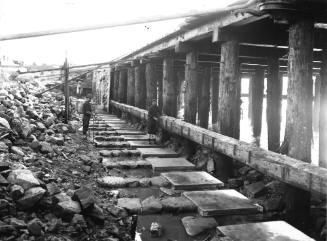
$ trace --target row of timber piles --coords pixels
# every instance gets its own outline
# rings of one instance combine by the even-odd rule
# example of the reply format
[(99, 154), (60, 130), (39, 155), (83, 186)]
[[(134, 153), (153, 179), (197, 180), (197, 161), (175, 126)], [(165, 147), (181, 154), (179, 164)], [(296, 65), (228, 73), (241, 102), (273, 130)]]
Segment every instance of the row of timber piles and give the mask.
[[(240, 135), (241, 75), (238, 36), (231, 31), (221, 31), (220, 40), (220, 60), (219, 73), (211, 67), (198, 64), (198, 54), (196, 46), (190, 45), (182, 45), (175, 48), (183, 51), (185, 55), (185, 68), (176, 67), (173, 53), (164, 53), (154, 59), (149, 58), (138, 61), (133, 61), (132, 64), (116, 67), (112, 74), (111, 87), (113, 100), (135, 106), (146, 110), (153, 99), (157, 99), (163, 114), (177, 118), (179, 100), (182, 90), (177, 73), (184, 69), (185, 83), (184, 108), (184, 121), (194, 124), (198, 124), (204, 128), (208, 128), (208, 120), (211, 102), (212, 122), (213, 130), (224, 135), (238, 139)], [(269, 150), (283, 153), (302, 161), (311, 163), (312, 118), (313, 84), (312, 71), (314, 35), (314, 21), (309, 18), (300, 18), (290, 21), (289, 32), (288, 70), (287, 117), (285, 137), (281, 147), (280, 142), (282, 87), (282, 76), (279, 70), (279, 55), (273, 50), (267, 54), (267, 68), (260, 67), (256, 68), (250, 84), (253, 134), (260, 137), (264, 89), (264, 78), (267, 77), (267, 110), (268, 146)], [(322, 51), (322, 63), (320, 73), (320, 117), (319, 121), (320, 143), (320, 165), (326, 168), (327, 158), (327, 92), (327, 45), (325, 44)], [(310, 193), (288, 185), (287, 190), (287, 208), (292, 224), (297, 222), (299, 216), (308, 217), (310, 198)], [(219, 161), (216, 166), (217, 176), (231, 176), (233, 172), (233, 160), (221, 154)], [(162, 68), (158, 68), (158, 62)]]

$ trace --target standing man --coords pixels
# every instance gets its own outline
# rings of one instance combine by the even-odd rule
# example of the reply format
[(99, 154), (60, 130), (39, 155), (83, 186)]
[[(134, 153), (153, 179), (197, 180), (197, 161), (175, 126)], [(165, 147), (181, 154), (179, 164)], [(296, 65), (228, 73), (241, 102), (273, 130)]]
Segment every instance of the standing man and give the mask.
[(91, 102), (90, 104), (91, 98), (91, 94), (88, 94), (86, 100), (83, 105), (83, 135), (85, 135), (85, 139), (87, 139), (87, 133), (89, 126), (89, 122), (91, 117), (92, 111)]
[(148, 130), (149, 138), (149, 142), (150, 144), (153, 139), (155, 143), (155, 137), (157, 130), (157, 123), (158, 119), (160, 116), (161, 115), (159, 107), (157, 106), (157, 102), (155, 99), (153, 101), (152, 99), (152, 103), (149, 109), (148, 114)]

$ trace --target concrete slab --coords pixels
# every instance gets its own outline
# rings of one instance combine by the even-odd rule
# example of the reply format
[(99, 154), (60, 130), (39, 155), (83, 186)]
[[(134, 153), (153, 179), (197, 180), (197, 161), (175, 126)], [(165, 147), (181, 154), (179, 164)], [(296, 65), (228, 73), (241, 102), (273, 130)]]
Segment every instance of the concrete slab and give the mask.
[(219, 232), (228, 237), (234, 240), (251, 241), (263, 241), (261, 240), (270, 241), (312, 241), (314, 240), (292, 226), (287, 223), (283, 221), (272, 221), (268, 222), (250, 223), (233, 225), (223, 226), (218, 226), (217, 228)]
[(133, 149), (134, 148), (149, 148), (162, 147), (162, 145), (155, 144), (153, 143), (149, 143), (149, 141), (148, 140), (144, 141), (145, 140), (141, 141), (143, 140), (139, 141), (127, 141)]
[(146, 133), (136, 130), (116, 130), (116, 133), (119, 135), (143, 135)]
[(149, 158), (151, 157), (145, 159), (150, 162), (152, 166), (154, 172), (167, 171), (186, 170), (194, 170), (196, 166), (184, 158), (161, 158), (155, 157)]
[(202, 171), (193, 171), (191, 172), (175, 172), (161, 173), (162, 177), (163, 176), (170, 181), (169, 182), (172, 184), (173, 189), (178, 190), (196, 190), (211, 189), (215, 189), (221, 187), (223, 187), (224, 183), (219, 180), (206, 172)]
[(145, 140), (149, 140), (150, 136), (146, 134), (147, 135), (122, 135), (126, 141), (136, 141)]
[(226, 190), (216, 190), (200, 191), (184, 192), (182, 195), (189, 199), (196, 205), (201, 216), (212, 216), (231, 215), (250, 214), (259, 212), (259, 208), (249, 199), (240, 193), (231, 189)]
[(179, 154), (170, 149), (164, 148), (136, 148), (141, 152), (141, 156), (144, 158), (149, 157), (167, 157), (165, 158), (172, 157), (178, 157), (179, 155)]

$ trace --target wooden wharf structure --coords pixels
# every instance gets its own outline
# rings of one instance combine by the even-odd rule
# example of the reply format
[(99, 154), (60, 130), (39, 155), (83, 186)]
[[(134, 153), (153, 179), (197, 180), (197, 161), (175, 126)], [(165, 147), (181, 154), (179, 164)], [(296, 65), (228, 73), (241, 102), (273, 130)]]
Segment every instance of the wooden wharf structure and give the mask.
[[(309, 215), (310, 194), (314, 193), (323, 196), (327, 194), (327, 46), (327, 2), (323, 0), (309, 1), (303, 0), (254, 0), (244, 8), (191, 18), (188, 22), (178, 30), (127, 55), (111, 63), (110, 96), (110, 108), (113, 113), (125, 113), (140, 120), (147, 120), (147, 109), (153, 99), (157, 99), (163, 115), (160, 119), (160, 126), (169, 133), (181, 136), (191, 141), (216, 151), (221, 156), (217, 176), (229, 177), (232, 173), (235, 159), (281, 181), (287, 183), (287, 211), (294, 222), (301, 216)], [(239, 140), (240, 130), (241, 77), (251, 78), (250, 90), (252, 126), (254, 135), (259, 136), (261, 132), (262, 109), (264, 94), (264, 78), (267, 78), (267, 107), (268, 151)], [(311, 146), (313, 122), (313, 75), (318, 83), (314, 94), (320, 98), (320, 110), (316, 114), (319, 121), (319, 166), (311, 165)], [(281, 128), (282, 75), (288, 75), (287, 108), (287, 116), (285, 137), (281, 144), (280, 136)], [(179, 98), (184, 98), (184, 120), (177, 119), (177, 114), (180, 107)], [(210, 107), (212, 115), (212, 130), (207, 130)], [(185, 93), (181, 95), (184, 87)], [(314, 105), (319, 105), (315, 100)]]

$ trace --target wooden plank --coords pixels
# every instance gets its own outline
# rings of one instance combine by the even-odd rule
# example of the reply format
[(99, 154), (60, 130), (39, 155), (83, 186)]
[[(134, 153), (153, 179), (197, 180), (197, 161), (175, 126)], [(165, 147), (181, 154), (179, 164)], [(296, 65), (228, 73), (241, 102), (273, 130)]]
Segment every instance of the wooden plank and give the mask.
[(115, 132), (119, 135), (144, 135), (145, 133), (140, 131), (134, 130), (118, 130)]
[(186, 31), (176, 32), (167, 37), (165, 37), (146, 46), (124, 57), (123, 59), (137, 58), (152, 53), (158, 52), (162, 50), (170, 48), (174, 48), (179, 42), (183, 42), (197, 38), (202, 38), (208, 36), (212, 33), (214, 29), (221, 28), (232, 25), (237, 25), (243, 23), (241, 22), (247, 23), (250, 21), (262, 19), (268, 17), (268, 14), (260, 17), (254, 17), (252, 14), (246, 13), (242, 14), (225, 14), (214, 20), (204, 24), (196, 28)]
[(182, 171), (178, 172), (172, 172), (162, 173), (160, 174), (170, 181), (174, 190), (195, 190), (212, 189), (216, 189), (220, 187), (223, 187), (224, 183), (219, 180), (208, 173), (203, 171), (197, 171), (185, 172)]
[(201, 191), (197, 191), (183, 192), (183, 196), (191, 200), (198, 208), (200, 215), (205, 216), (218, 216), (248, 214), (259, 213), (259, 206), (253, 204), (251, 200), (235, 190), (229, 189), (227, 190), (217, 190)]
[[(327, 169), (311, 165), (287, 156), (265, 150), (242, 141), (229, 137), (220, 134), (185, 122), (168, 116), (162, 116), (159, 121), (159, 123), (162, 128), (175, 134), (180, 135), (197, 143), (202, 145), (203, 140), (201, 136), (205, 136), (205, 139), (212, 139), (212, 146), (209, 148), (215, 151), (223, 153), (261, 172), (277, 179), (281, 181), (298, 187), (303, 189), (322, 194), (327, 194)], [(129, 106), (128, 107), (128, 112), (136, 116), (142, 116), (141, 119), (147, 119), (147, 111)], [(128, 106), (111, 100), (111, 105), (117, 108), (127, 107)], [(179, 128), (170, 128), (165, 125), (166, 121), (170, 121)], [(189, 135), (189, 129), (195, 132), (199, 133), (198, 137)]]
[(250, 223), (233, 225), (222, 226), (218, 226), (217, 228), (219, 232), (233, 240), (252, 241), (263, 241), (261, 240), (270, 241), (315, 241), (297, 229), (287, 223), (283, 221), (271, 221), (269, 222)]

